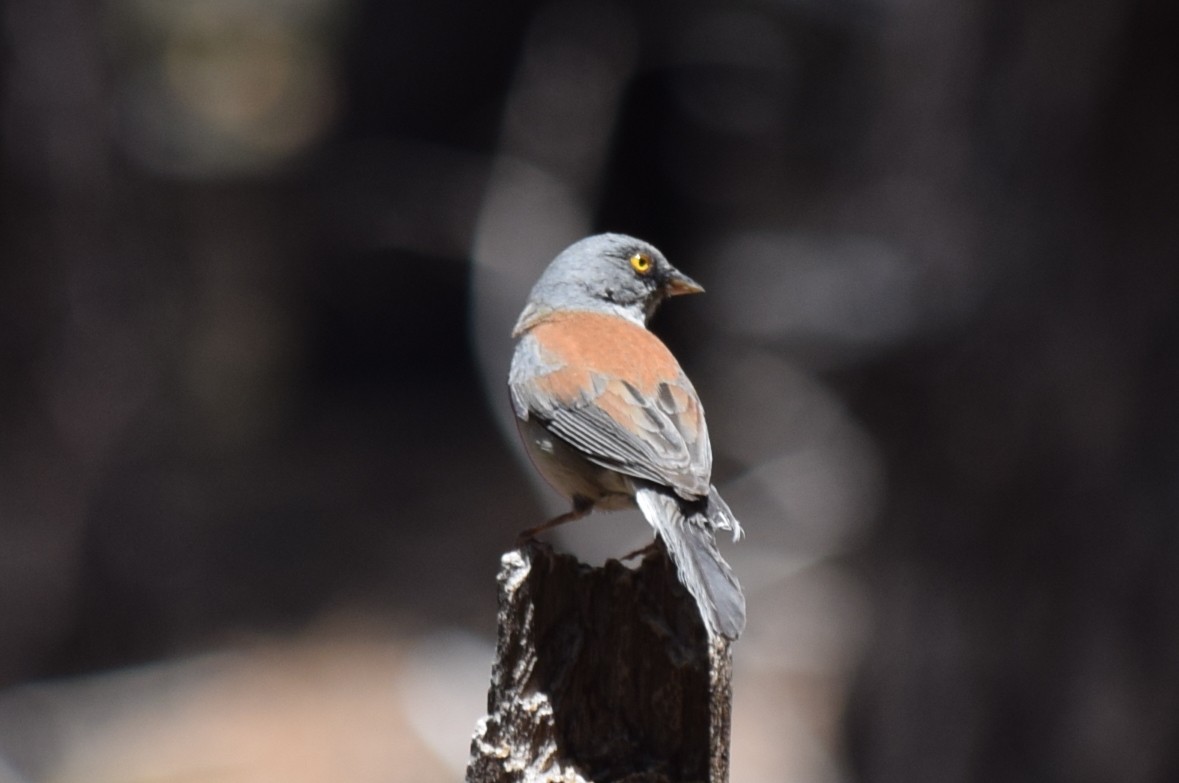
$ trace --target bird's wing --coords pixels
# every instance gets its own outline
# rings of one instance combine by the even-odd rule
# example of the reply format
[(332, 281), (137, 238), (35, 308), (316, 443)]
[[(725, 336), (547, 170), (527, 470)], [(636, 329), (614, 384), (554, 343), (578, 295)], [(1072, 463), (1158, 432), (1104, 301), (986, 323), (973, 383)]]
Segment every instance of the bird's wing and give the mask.
[(574, 357), (564, 356), (548, 342), (543, 350), (532, 334), (525, 335), (517, 346), (510, 381), (513, 404), (520, 419), (536, 417), (553, 433), (583, 452), (591, 462), (627, 475), (672, 487), (680, 495), (691, 500), (708, 495), (712, 456), (703, 410), (693, 386), (660, 341), (644, 329), (641, 335), (634, 339), (650, 340), (649, 349), (657, 349), (658, 362), (645, 361), (642, 372), (628, 372), (617, 361), (626, 357), (606, 340)]

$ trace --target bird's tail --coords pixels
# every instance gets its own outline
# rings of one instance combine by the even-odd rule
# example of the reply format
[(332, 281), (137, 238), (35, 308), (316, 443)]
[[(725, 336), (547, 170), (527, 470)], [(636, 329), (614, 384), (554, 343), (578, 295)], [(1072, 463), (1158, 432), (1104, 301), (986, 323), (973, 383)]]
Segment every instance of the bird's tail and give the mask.
[(745, 600), (738, 581), (716, 547), (713, 531), (717, 529), (732, 530), (735, 538), (741, 536), (741, 529), (732, 513), (713, 487), (709, 499), (690, 503), (659, 489), (644, 487), (636, 491), (636, 502), (644, 516), (663, 540), (675, 564), (681, 581), (696, 601), (710, 637), (721, 636), (731, 640), (737, 639), (745, 626)]

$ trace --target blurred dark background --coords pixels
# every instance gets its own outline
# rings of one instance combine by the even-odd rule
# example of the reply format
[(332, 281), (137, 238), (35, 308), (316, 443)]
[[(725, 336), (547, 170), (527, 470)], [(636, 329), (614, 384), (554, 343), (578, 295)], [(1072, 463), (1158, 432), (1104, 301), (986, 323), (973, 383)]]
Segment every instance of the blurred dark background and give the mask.
[[(738, 650), (734, 781), (1165, 781), (1179, 779), (1179, 95), (1176, 11), (1164, 1), (631, 3), (323, 0), (11, 0), (0, 8), (0, 782), (177, 778), (196, 780), (456, 780), (483, 699), (494, 633), (494, 577), (500, 552), (555, 504), (517, 456), (503, 393), (511, 324), (540, 268), (564, 245), (594, 230), (626, 231), (652, 241), (710, 292), (666, 307), (655, 324), (695, 380), (709, 412), (719, 482), (750, 536), (727, 550), (751, 597), (750, 632)], [(618, 536), (643, 537), (641, 524), (591, 519), (565, 543), (595, 556), (626, 552)]]

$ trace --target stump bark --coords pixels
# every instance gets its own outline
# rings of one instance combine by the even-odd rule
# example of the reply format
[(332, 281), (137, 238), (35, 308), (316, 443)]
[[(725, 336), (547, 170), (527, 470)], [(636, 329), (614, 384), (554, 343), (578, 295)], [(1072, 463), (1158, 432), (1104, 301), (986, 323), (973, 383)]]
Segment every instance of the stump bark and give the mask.
[(633, 570), (615, 560), (595, 569), (535, 541), (503, 555), (499, 574), (498, 645), (488, 697), (488, 715), (480, 720), (471, 747), (466, 783), (687, 783), (692, 781), (727, 783), (731, 704), (731, 651), (727, 641), (709, 641), (694, 601), (680, 583), (663, 547), (655, 549)]

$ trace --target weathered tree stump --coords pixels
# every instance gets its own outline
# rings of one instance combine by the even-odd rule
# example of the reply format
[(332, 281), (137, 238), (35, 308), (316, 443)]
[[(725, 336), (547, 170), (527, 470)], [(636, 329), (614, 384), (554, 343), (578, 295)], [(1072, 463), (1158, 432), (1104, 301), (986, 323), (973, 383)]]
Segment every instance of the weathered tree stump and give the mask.
[(472, 743), (466, 783), (686, 783), (692, 781), (727, 783), (731, 693), (731, 656), (728, 642), (709, 641), (694, 601), (678, 581), (674, 568), (662, 547), (652, 550), (635, 571), (614, 560), (597, 569), (539, 543), (531, 542), (503, 556), (499, 576), (498, 642), (488, 699), (488, 715), (480, 720)]

